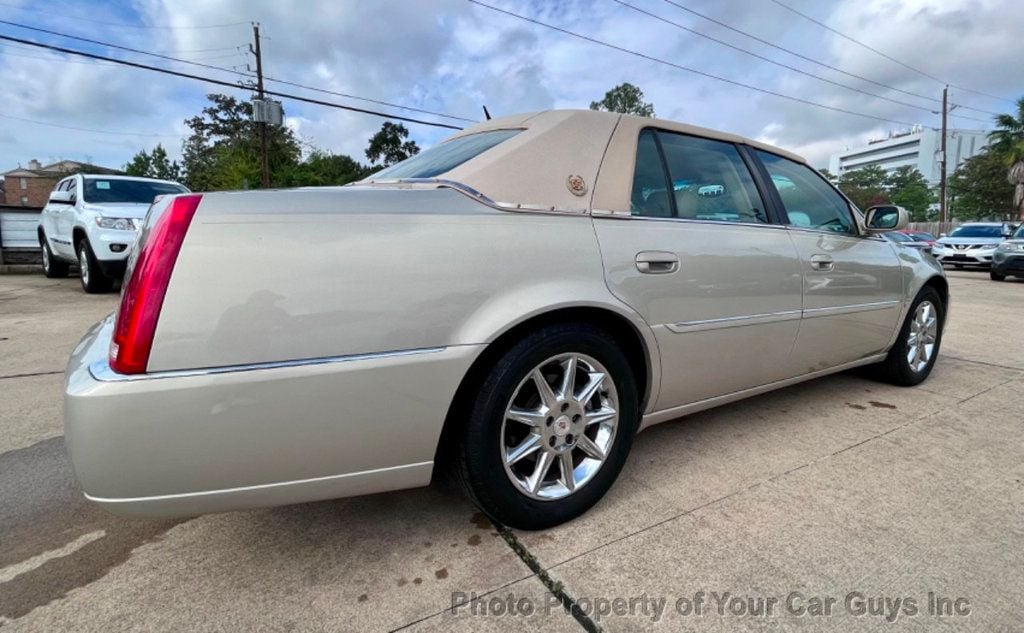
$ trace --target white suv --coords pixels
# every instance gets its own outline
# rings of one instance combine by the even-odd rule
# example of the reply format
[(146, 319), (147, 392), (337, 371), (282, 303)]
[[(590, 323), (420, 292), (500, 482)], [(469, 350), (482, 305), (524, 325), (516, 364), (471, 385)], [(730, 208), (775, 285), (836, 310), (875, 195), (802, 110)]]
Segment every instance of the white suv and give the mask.
[(87, 293), (109, 292), (115, 280), (123, 277), (128, 253), (151, 203), (160, 195), (188, 192), (187, 187), (175, 182), (127, 176), (76, 174), (59, 181), (43, 210), (38, 232), (42, 253), (42, 265), (47, 278), (67, 276), (69, 264), (77, 263), (81, 271), (81, 284)]

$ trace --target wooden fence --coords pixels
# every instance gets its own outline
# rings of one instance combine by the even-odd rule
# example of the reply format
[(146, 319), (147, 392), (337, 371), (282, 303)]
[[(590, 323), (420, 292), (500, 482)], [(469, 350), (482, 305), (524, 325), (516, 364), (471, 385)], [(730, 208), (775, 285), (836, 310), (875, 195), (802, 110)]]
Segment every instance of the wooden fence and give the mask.
[(948, 234), (962, 222), (958, 221), (952, 221), (948, 222), (910, 222), (907, 228), (911, 230), (927, 232), (938, 238), (942, 233)]

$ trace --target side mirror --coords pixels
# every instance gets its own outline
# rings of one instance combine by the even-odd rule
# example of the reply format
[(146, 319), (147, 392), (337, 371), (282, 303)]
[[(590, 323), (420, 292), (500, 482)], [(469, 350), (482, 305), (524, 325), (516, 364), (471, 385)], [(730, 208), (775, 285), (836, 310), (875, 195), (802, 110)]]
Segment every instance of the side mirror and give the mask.
[(69, 191), (52, 191), (49, 197), (49, 202), (56, 204), (74, 204), (73, 193)]
[(865, 214), (865, 224), (868, 231), (872, 233), (901, 230), (907, 226), (909, 222), (909, 214), (906, 209), (895, 205), (879, 205), (870, 207)]

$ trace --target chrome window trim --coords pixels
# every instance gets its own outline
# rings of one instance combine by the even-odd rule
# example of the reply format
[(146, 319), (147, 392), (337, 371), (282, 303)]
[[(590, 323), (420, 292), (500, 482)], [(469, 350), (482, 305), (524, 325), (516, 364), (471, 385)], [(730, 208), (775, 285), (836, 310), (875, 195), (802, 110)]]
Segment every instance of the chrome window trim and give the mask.
[(121, 382), (156, 379), (204, 376), (243, 372), (319, 365), (392, 358), (443, 352), (447, 347), (424, 348), (373, 353), (267, 362), (192, 369), (155, 371), (141, 374), (119, 374), (110, 367), (108, 359), (97, 360), (89, 365), (89, 371), (93, 378), (101, 382)]
[(715, 226), (739, 226), (785, 230), (786, 226), (774, 223), (747, 222), (708, 220), (688, 218), (660, 217), (633, 215), (628, 212), (595, 209), (591, 215), (597, 218), (621, 220), (629, 220), (697, 224)]

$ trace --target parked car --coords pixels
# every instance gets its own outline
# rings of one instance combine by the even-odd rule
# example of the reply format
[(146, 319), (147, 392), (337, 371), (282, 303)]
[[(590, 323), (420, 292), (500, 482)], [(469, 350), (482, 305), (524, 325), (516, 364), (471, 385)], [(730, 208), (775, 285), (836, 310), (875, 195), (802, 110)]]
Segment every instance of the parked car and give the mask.
[(999, 244), (994, 254), (990, 274), (991, 279), (997, 281), (1003, 281), (1007, 276), (1024, 277), (1024, 223), (1006, 240)]
[(911, 237), (916, 242), (926, 244), (929, 252), (938, 238), (927, 232), (908, 229), (899, 232)]
[(70, 265), (79, 265), (82, 288), (88, 293), (109, 292), (114, 281), (123, 276), (130, 245), (134, 242), (141, 222), (154, 198), (163, 195), (185, 193), (188, 189), (176, 182), (145, 178), (111, 175), (76, 174), (63, 179), (56, 184), (42, 213), (38, 231), (44, 275), (51, 278), (67, 276)]
[(902, 246), (919, 249), (925, 252), (931, 252), (931, 244), (926, 241), (916, 239), (914, 236), (904, 231), (892, 231), (882, 234), (886, 239)]
[(153, 205), (131, 259), (119, 311), (90, 330), (73, 354), (66, 375), (65, 440), (86, 497), (117, 513), (140, 516), (183, 515), (326, 499), (426, 485), (435, 476), (450, 472), (485, 513), (502, 524), (535, 530), (574, 518), (596, 503), (615, 481), (638, 430), (708, 408), (860, 365), (894, 384), (915, 385), (926, 379), (936, 361), (949, 297), (942, 267), (914, 249), (899, 249), (878, 234), (906, 226), (906, 212), (890, 205), (861, 213), (800, 157), (757, 141), (662, 120), (591, 111), (555, 111), (488, 120), (352, 186), (166, 196)]
[(967, 266), (990, 267), (996, 248), (1008, 235), (1008, 228), (1004, 223), (990, 222), (964, 223), (957, 227), (947, 236), (940, 237), (933, 246), (932, 253), (941, 264), (953, 264), (957, 269)]

